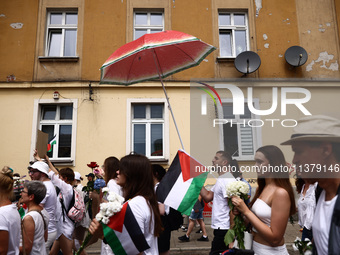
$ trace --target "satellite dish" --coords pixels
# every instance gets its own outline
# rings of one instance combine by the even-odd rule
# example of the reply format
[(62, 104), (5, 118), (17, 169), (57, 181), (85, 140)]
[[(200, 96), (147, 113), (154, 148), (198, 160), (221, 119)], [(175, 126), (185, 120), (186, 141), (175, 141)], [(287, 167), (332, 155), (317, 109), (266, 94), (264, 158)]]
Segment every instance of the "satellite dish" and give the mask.
[(234, 64), (237, 70), (242, 73), (247, 74), (255, 72), (260, 66), (261, 62), (261, 60), (258, 54), (252, 51), (244, 51), (237, 56), (234, 62)]
[(285, 54), (285, 58), (286, 62), (292, 66), (296, 67), (301, 66), (307, 62), (308, 57), (307, 53), (305, 49), (299, 46), (292, 46), (286, 50)]

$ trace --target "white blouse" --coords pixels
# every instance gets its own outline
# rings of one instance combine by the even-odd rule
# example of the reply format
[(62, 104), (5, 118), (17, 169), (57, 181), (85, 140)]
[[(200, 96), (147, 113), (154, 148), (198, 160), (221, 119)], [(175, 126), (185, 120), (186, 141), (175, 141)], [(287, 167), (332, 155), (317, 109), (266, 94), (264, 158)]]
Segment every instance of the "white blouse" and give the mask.
[(305, 227), (309, 230), (311, 229), (314, 216), (314, 213), (316, 205), (315, 190), (317, 186), (317, 182), (313, 184), (310, 184), (307, 191), (306, 192), (305, 196), (303, 196), (303, 193), (305, 186), (304, 184), (298, 200), (298, 210), (299, 222), (298, 222), (301, 227)]

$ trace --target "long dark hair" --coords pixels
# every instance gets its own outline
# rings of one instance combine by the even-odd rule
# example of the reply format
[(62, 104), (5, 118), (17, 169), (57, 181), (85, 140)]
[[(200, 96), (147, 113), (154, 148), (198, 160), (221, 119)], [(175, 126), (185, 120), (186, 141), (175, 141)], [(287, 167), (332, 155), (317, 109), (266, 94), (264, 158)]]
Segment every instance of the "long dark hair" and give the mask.
[[(154, 228), (154, 235), (159, 236), (162, 230), (162, 226), (158, 204), (154, 190), (153, 175), (150, 162), (145, 156), (136, 154), (130, 155), (121, 158), (119, 166), (119, 173), (124, 175), (126, 179), (125, 183), (123, 187), (123, 191), (124, 197), (126, 201), (136, 196), (143, 196), (149, 204), (150, 211), (153, 212), (155, 225)], [(151, 226), (151, 220), (150, 223)]]
[[(286, 165), (286, 161), (284, 156), (281, 150), (277, 146), (271, 145), (267, 145), (269, 146), (264, 146), (259, 148), (256, 152), (261, 152), (266, 158), (268, 160), (271, 167), (282, 167), (283, 170)], [(296, 211), (295, 201), (293, 189), (289, 179), (289, 173), (285, 171), (280, 171), (279, 173), (275, 173), (273, 180), (276, 186), (283, 188), (287, 191), (290, 198), (291, 205), (290, 208), (290, 216), (294, 214)], [(262, 192), (266, 184), (265, 178), (257, 178), (258, 186), (255, 193), (254, 197), (248, 206), (251, 207)]]
[(104, 177), (106, 184), (112, 179), (115, 179), (117, 176), (117, 171), (119, 168), (119, 161), (116, 157), (112, 156), (107, 158), (106, 158), (104, 162), (104, 173), (105, 173)]

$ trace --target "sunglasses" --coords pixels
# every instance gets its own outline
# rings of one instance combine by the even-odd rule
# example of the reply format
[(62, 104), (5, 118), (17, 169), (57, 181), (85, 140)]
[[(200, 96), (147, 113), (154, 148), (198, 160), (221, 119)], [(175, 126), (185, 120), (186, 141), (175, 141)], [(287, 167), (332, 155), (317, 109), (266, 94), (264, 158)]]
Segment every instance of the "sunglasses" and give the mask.
[(33, 175), (35, 173), (40, 172), (37, 170), (29, 170), (28, 173)]

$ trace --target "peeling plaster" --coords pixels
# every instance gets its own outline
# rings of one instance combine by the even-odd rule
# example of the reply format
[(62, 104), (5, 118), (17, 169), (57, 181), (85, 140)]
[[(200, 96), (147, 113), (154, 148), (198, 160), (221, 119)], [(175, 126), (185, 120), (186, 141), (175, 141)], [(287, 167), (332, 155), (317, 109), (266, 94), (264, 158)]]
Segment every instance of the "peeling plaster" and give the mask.
[(267, 43), (265, 44), (264, 45), (265, 48), (269, 48), (269, 43)]
[(268, 36), (265, 34), (263, 34), (263, 39), (266, 40), (268, 39)]
[(310, 34), (311, 32), (311, 30), (307, 30), (307, 33)]
[(3, 14), (0, 14), (0, 18), (3, 17), (7, 17)]
[(332, 25), (330, 23), (326, 23), (326, 26), (329, 27)]
[(278, 55), (280, 59), (281, 58), (284, 56), (281, 54)]
[(255, 1), (256, 11), (256, 17), (260, 16), (259, 15), (259, 13), (262, 8), (262, 0), (253, 0)]
[(324, 33), (326, 29), (322, 28), (319, 28), (318, 30), (323, 33), (323, 31)]
[(306, 71), (312, 71), (312, 68), (315, 63), (323, 62), (322, 63), (320, 66), (322, 68), (324, 68), (333, 71), (338, 71), (339, 69), (339, 65), (337, 61), (338, 60), (334, 61), (336, 62), (330, 63), (329, 67), (326, 66), (330, 61), (334, 59), (334, 55), (330, 54), (329, 55), (326, 51), (324, 52), (319, 53), (319, 58), (316, 60), (314, 61), (313, 59), (312, 61), (308, 66), (307, 64)]
[(9, 25), (14, 29), (21, 29), (23, 27), (23, 23), (13, 23)]
[(308, 72), (312, 71), (312, 68), (315, 63), (313, 59), (312, 62), (306, 66), (306, 71)]

